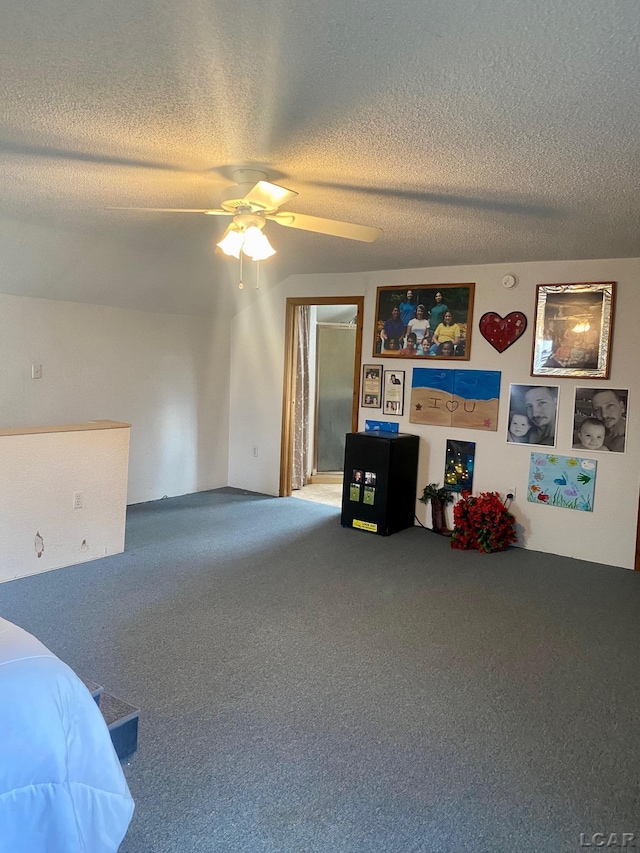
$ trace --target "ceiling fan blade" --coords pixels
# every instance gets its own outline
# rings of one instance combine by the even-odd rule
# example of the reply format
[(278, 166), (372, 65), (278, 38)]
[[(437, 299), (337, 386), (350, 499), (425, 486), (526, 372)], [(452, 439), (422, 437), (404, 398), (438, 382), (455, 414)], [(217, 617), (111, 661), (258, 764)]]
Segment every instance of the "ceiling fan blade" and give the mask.
[(349, 223), (286, 211), (272, 214), (266, 214), (266, 218), (286, 227), (290, 227), (365, 242), (372, 242), (382, 233), (381, 229), (373, 227)]
[(291, 200), (296, 197), (299, 193), (260, 179), (244, 197), (244, 201), (253, 206), (259, 207), (265, 210), (274, 211), (283, 204)]
[(156, 212), (201, 213), (209, 215), (233, 215), (231, 212), (220, 209), (185, 209), (163, 208), (130, 207), (129, 207), (107, 207), (108, 210), (126, 210), (133, 211)]

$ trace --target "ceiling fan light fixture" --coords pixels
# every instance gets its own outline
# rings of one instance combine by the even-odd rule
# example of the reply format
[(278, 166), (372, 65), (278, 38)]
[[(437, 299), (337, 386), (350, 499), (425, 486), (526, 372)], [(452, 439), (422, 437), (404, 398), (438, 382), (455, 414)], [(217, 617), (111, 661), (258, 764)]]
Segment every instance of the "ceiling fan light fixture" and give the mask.
[(242, 249), (243, 253), (255, 261), (267, 259), (276, 253), (268, 239), (258, 227), (251, 226), (246, 229), (244, 236), (244, 243)]
[(269, 241), (258, 226), (252, 225), (247, 226), (234, 224), (227, 232), (221, 241), (216, 244), (227, 256), (240, 258), (241, 253), (255, 261), (264, 260), (270, 257), (276, 253)]
[(232, 256), (236, 258), (240, 258), (240, 252), (243, 250), (244, 236), (241, 230), (232, 229), (227, 232), (225, 236), (217, 245), (227, 256)]
[(233, 177), (236, 183), (222, 192), (220, 208), (152, 208), (128, 207), (111, 209), (183, 213), (201, 213), (218, 216), (233, 216), (233, 222), (216, 246), (225, 254), (237, 258), (244, 254), (256, 261), (271, 257), (275, 252), (267, 238), (250, 233), (245, 240), (245, 232), (254, 232), (263, 228), (266, 221), (273, 221), (282, 226), (304, 231), (372, 243), (382, 232), (380, 228), (333, 220), (320, 217), (279, 210), (280, 206), (295, 198), (298, 192), (268, 182), (266, 173), (259, 170), (239, 167), (233, 170)]

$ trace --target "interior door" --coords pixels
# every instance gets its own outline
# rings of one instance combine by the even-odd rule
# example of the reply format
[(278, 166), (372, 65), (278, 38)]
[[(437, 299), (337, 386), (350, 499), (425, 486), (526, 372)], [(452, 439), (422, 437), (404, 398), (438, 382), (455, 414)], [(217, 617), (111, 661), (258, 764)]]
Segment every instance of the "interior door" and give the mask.
[[(280, 480), (279, 495), (288, 497), (292, 492), (293, 442), (296, 389), (296, 363), (297, 313), (299, 305), (355, 305), (355, 353), (351, 366), (351, 420), (346, 432), (356, 431), (358, 422), (358, 406), (360, 387), (360, 370), (362, 339), (362, 321), (364, 306), (364, 296), (325, 297), (290, 297), (286, 298), (284, 367), (283, 382), (281, 451)], [(342, 459), (338, 469), (342, 470)]]
[(317, 328), (316, 359), (316, 447), (315, 470), (321, 473), (342, 471), (344, 457), (345, 435), (352, 430), (353, 391), (354, 381), (354, 362), (356, 346), (356, 325), (318, 323)]

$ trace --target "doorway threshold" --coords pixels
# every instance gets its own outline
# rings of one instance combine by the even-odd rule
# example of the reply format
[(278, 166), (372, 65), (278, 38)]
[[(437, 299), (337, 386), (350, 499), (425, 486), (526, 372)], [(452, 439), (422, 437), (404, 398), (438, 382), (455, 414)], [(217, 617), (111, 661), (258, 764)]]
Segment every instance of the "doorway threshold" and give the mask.
[(343, 471), (337, 472), (317, 472), (309, 476), (308, 481), (309, 484), (341, 484), (343, 481)]
[(312, 485), (307, 485), (297, 490), (292, 491), (291, 497), (323, 504), (340, 508), (342, 504), (342, 485), (339, 483), (317, 483)]

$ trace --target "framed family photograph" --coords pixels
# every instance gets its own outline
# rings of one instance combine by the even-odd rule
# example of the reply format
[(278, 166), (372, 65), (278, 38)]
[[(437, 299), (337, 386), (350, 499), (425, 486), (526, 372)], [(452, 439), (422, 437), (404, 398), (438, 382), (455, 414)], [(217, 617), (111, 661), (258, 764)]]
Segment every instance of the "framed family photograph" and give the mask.
[(573, 434), (572, 448), (586, 451), (625, 452), (628, 403), (628, 390), (598, 387), (594, 388), (578, 387), (575, 391)]
[(470, 354), (475, 283), (457, 284), (378, 287), (377, 293), (373, 349), (373, 356), (400, 358), (422, 358), (469, 360)]
[(531, 375), (604, 379), (609, 377), (614, 315), (615, 291), (615, 281), (537, 286)]
[(510, 390), (506, 442), (512, 443), (555, 447), (556, 443), (557, 414), (559, 394), (559, 386), (549, 385), (532, 385), (510, 384)]
[(384, 370), (384, 393), (383, 412), (388, 415), (401, 416), (404, 414), (404, 398), (405, 372), (401, 370), (398, 371)]
[(365, 364), (363, 367), (363, 377), (361, 399), (361, 406), (368, 408), (380, 408), (382, 404), (382, 366), (374, 364)]

